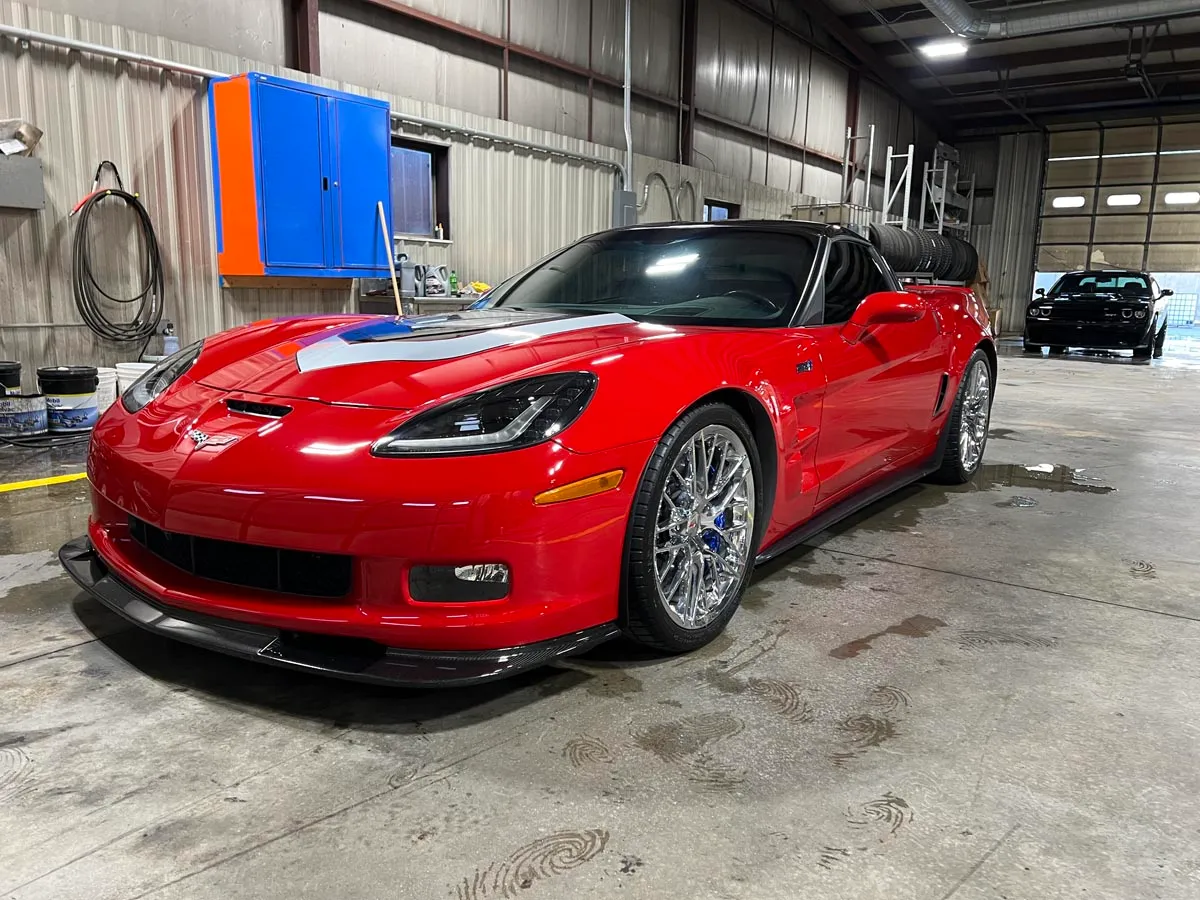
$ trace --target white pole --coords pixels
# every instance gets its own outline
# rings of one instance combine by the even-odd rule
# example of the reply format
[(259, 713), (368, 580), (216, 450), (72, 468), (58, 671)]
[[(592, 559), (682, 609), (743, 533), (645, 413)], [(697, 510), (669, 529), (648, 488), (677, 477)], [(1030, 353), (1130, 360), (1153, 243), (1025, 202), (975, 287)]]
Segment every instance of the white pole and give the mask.
[(633, 191), (633, 180), (634, 156), (631, 121), (631, 83), (632, 69), (631, 46), (631, 0), (626, 0), (625, 7), (624, 80), (624, 130), (626, 145), (625, 191)]
[(395, 253), (393, 240), (388, 231), (384, 206), (382, 201), (378, 201), (377, 207), (388, 260), (397, 313), (400, 317), (405, 315), (400, 291), (398, 285), (395, 263)]

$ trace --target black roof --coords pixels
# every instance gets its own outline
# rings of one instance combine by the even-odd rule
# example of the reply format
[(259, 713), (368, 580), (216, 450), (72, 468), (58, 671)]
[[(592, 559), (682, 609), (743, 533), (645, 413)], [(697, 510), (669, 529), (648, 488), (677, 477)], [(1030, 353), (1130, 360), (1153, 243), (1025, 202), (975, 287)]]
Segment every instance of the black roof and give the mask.
[(1075, 270), (1065, 274), (1076, 276), (1085, 276), (1089, 275), (1100, 276), (1132, 276), (1149, 277), (1149, 273), (1140, 270), (1124, 269), (1088, 269), (1084, 270)]
[(791, 234), (798, 233), (813, 236), (848, 236), (865, 241), (865, 238), (844, 226), (803, 220), (777, 219), (730, 219), (717, 222), (681, 222), (641, 223), (614, 229), (614, 231), (677, 230), (715, 230), (746, 229)]

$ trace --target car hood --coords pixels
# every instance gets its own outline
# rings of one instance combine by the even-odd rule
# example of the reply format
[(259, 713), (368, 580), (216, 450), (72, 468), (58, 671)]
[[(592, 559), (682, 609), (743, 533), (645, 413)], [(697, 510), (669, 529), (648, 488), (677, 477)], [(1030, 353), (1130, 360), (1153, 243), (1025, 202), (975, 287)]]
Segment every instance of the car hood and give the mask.
[(1050, 304), (1061, 302), (1115, 303), (1123, 305), (1146, 304), (1150, 302), (1149, 297), (1130, 296), (1113, 293), (1096, 293), (1080, 292), (1078, 293), (1066, 293), (1035, 300), (1035, 304), (1045, 303)]
[(620, 314), (570, 315), (482, 310), (411, 317), (330, 317), (290, 320), (253, 326), (205, 348), (192, 371), (191, 379), (207, 386), (282, 398), (310, 399), (330, 403), (409, 410), (444, 397), (554, 368), (578, 357), (647, 337), (646, 327)]

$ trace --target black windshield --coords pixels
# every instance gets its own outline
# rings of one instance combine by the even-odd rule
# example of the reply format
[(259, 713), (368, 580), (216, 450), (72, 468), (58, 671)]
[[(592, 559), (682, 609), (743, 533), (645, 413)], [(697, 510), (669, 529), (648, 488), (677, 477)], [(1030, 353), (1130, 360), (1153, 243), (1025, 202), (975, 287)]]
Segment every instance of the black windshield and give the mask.
[(667, 323), (754, 326), (781, 326), (789, 324), (807, 282), (816, 254), (817, 238), (807, 235), (725, 228), (675, 229), (664, 228), (611, 232), (584, 239), (495, 290), (488, 305), (521, 310), (621, 313), (639, 320)]
[(1058, 296), (1068, 294), (1118, 294), (1123, 296), (1142, 297), (1150, 296), (1150, 288), (1148, 278), (1140, 273), (1116, 272), (1112, 273), (1077, 273), (1065, 275), (1050, 291), (1050, 296)]

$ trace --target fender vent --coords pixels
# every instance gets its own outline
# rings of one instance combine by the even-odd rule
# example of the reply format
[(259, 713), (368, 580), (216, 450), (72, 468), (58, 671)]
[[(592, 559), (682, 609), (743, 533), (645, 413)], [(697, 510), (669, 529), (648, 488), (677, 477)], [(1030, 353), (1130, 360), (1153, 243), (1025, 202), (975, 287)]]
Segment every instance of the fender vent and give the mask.
[(268, 418), (282, 418), (293, 410), (290, 406), (234, 399), (228, 399), (225, 404), (229, 410), (234, 412)]
[(934, 416), (940, 413), (943, 407), (945, 400), (949, 382), (949, 378), (948, 374), (943, 374), (940, 383), (939, 391), (933, 412)]

